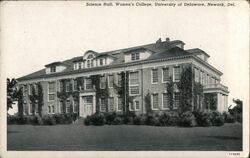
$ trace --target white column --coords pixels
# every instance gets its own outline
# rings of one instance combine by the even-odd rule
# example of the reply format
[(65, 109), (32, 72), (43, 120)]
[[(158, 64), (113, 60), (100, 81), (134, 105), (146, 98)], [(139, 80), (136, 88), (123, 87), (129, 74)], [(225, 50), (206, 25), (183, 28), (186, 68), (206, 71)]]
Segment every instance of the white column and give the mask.
[(93, 108), (92, 106), (93, 111), (93, 115), (96, 111), (96, 97), (97, 96), (93, 95), (93, 106), (92, 104)]
[(82, 110), (83, 106), (82, 104), (83, 104), (82, 96), (80, 96), (79, 99), (79, 116), (82, 117), (83, 117), (83, 108)]
[(221, 111), (221, 94), (219, 93), (217, 93), (217, 109), (220, 113)]

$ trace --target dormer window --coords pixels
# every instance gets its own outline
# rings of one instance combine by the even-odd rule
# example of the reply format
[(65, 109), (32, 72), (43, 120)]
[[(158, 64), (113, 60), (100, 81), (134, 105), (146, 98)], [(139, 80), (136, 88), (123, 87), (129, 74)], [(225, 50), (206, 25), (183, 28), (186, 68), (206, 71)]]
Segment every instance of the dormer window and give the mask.
[(100, 66), (105, 65), (103, 63), (103, 59), (100, 59)]
[(52, 73), (56, 72), (56, 66), (51, 66), (50, 69), (51, 74)]
[(89, 54), (91, 55), (88, 55), (87, 60), (87, 68), (90, 68), (94, 66), (93, 59), (94, 58), (93, 54)]
[(131, 56), (131, 60), (133, 61), (140, 60), (140, 53), (138, 52), (134, 52), (136, 53), (132, 53)]

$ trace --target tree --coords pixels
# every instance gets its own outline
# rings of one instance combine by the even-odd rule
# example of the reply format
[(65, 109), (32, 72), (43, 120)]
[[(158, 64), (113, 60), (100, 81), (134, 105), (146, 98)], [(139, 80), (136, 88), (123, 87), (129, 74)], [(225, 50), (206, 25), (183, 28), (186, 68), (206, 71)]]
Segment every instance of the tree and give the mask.
[(235, 117), (238, 122), (242, 122), (242, 109), (243, 111), (242, 107), (243, 109), (243, 104), (242, 100), (238, 99), (233, 99), (233, 102), (237, 105), (235, 106), (231, 109), (229, 109), (229, 113)]
[(16, 87), (17, 82), (14, 78), (10, 80), (11, 79), (7, 78), (7, 110), (8, 112), (9, 108), (12, 108), (13, 103), (18, 100), (18, 94), (17, 91), (18, 93), (17, 85)]
[(18, 103), (18, 116), (21, 117), (23, 116), (23, 93), (22, 88), (20, 88), (17, 93)]

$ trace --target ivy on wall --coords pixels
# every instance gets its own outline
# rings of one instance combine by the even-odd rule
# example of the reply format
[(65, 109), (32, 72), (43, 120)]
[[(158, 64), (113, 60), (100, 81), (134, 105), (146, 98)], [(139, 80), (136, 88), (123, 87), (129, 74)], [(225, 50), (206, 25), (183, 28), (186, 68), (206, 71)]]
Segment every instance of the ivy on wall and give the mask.
[(31, 91), (31, 95), (29, 95), (29, 98), (31, 103), (32, 111), (32, 115), (35, 115), (35, 111), (36, 105), (38, 99), (38, 95), (36, 94), (35, 87), (33, 85), (29, 85), (32, 86)]
[[(193, 95), (192, 91), (193, 81), (193, 72), (191, 67), (190, 66), (182, 69), (184, 70), (182, 71), (180, 80), (178, 84), (178, 88), (180, 92), (180, 112), (184, 112), (192, 110), (192, 99)], [(194, 90), (196, 89), (194, 86)]]
[(216, 94), (214, 93), (209, 93), (204, 95), (205, 105), (205, 109), (212, 110), (217, 110), (217, 103)]
[(148, 92), (145, 97), (144, 99), (145, 103), (146, 113), (148, 113), (152, 112), (151, 105), (151, 95), (149, 89)]
[(100, 88), (100, 83), (101, 75), (94, 75), (90, 76), (90, 77), (92, 84), (94, 87), (96, 91), (96, 112), (99, 113), (100, 111), (100, 98), (105, 98), (106, 108), (107, 111), (108, 109), (108, 102), (109, 92), (107, 78), (105, 84), (105, 88), (103, 89)]
[(133, 112), (129, 110), (129, 106), (130, 102), (132, 105), (134, 98), (135, 100), (135, 96), (130, 96), (129, 93), (129, 72), (127, 71), (120, 73), (121, 77), (121, 84), (120, 86), (116, 85), (115, 81), (114, 84), (114, 89), (115, 89), (117, 94), (122, 98), (123, 112), (124, 114), (128, 114), (133, 113)]
[(43, 97), (43, 90), (42, 86), (40, 82), (38, 82), (37, 85), (38, 96), (37, 97), (38, 111), (39, 115), (42, 116), (42, 108), (44, 104)]
[[(180, 82), (178, 84), (178, 88), (180, 92), (180, 112), (182, 113), (186, 111), (195, 110), (202, 108), (201, 106), (204, 99), (203, 88), (202, 84), (198, 83), (195, 82), (194, 77), (194, 71), (193, 71), (191, 66), (188, 66), (184, 68), (181, 74)], [(194, 109), (192, 109), (192, 104), (194, 105)]]
[[(61, 112), (65, 113), (66, 111), (66, 102), (69, 97), (73, 94), (73, 90), (72, 85), (70, 82), (70, 79), (64, 79), (60, 80), (60, 81), (62, 85), (62, 88), (60, 92), (57, 92), (57, 97), (62, 101), (63, 111)], [(69, 85), (69, 91), (66, 92), (66, 85), (68, 81)], [(71, 108), (70, 112), (72, 113), (73, 112), (72, 108), (73, 110), (72, 106), (74, 105), (70, 104), (70, 110)]]
[(174, 98), (173, 99), (174, 89), (174, 85), (172, 77), (171, 76), (169, 80), (171, 80), (165, 84), (168, 84), (166, 85), (167, 89), (167, 95), (169, 99), (168, 102), (169, 100), (169, 109), (172, 110), (173, 110)]

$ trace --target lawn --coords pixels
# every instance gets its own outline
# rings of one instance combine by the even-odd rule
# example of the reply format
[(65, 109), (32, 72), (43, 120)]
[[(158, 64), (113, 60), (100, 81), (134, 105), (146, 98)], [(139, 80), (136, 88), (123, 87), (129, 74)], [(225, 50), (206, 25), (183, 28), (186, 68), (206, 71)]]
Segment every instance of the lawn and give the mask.
[(225, 124), (224, 126), (218, 127), (196, 127), (192, 128), (170, 127), (143, 126), (129, 125), (121, 125), (113, 126), (115, 125), (95, 126), (73, 125), (40, 126), (24, 125), (8, 125), (7, 130), (7, 150), (40, 150), (73, 151), (94, 151), (98, 150), (103, 151), (115, 151), (119, 150), (124, 151), (134, 151), (147, 150), (158, 151), (162, 150), (171, 151), (183, 150), (204, 151), (214, 150), (219, 151), (242, 151), (242, 124)]

